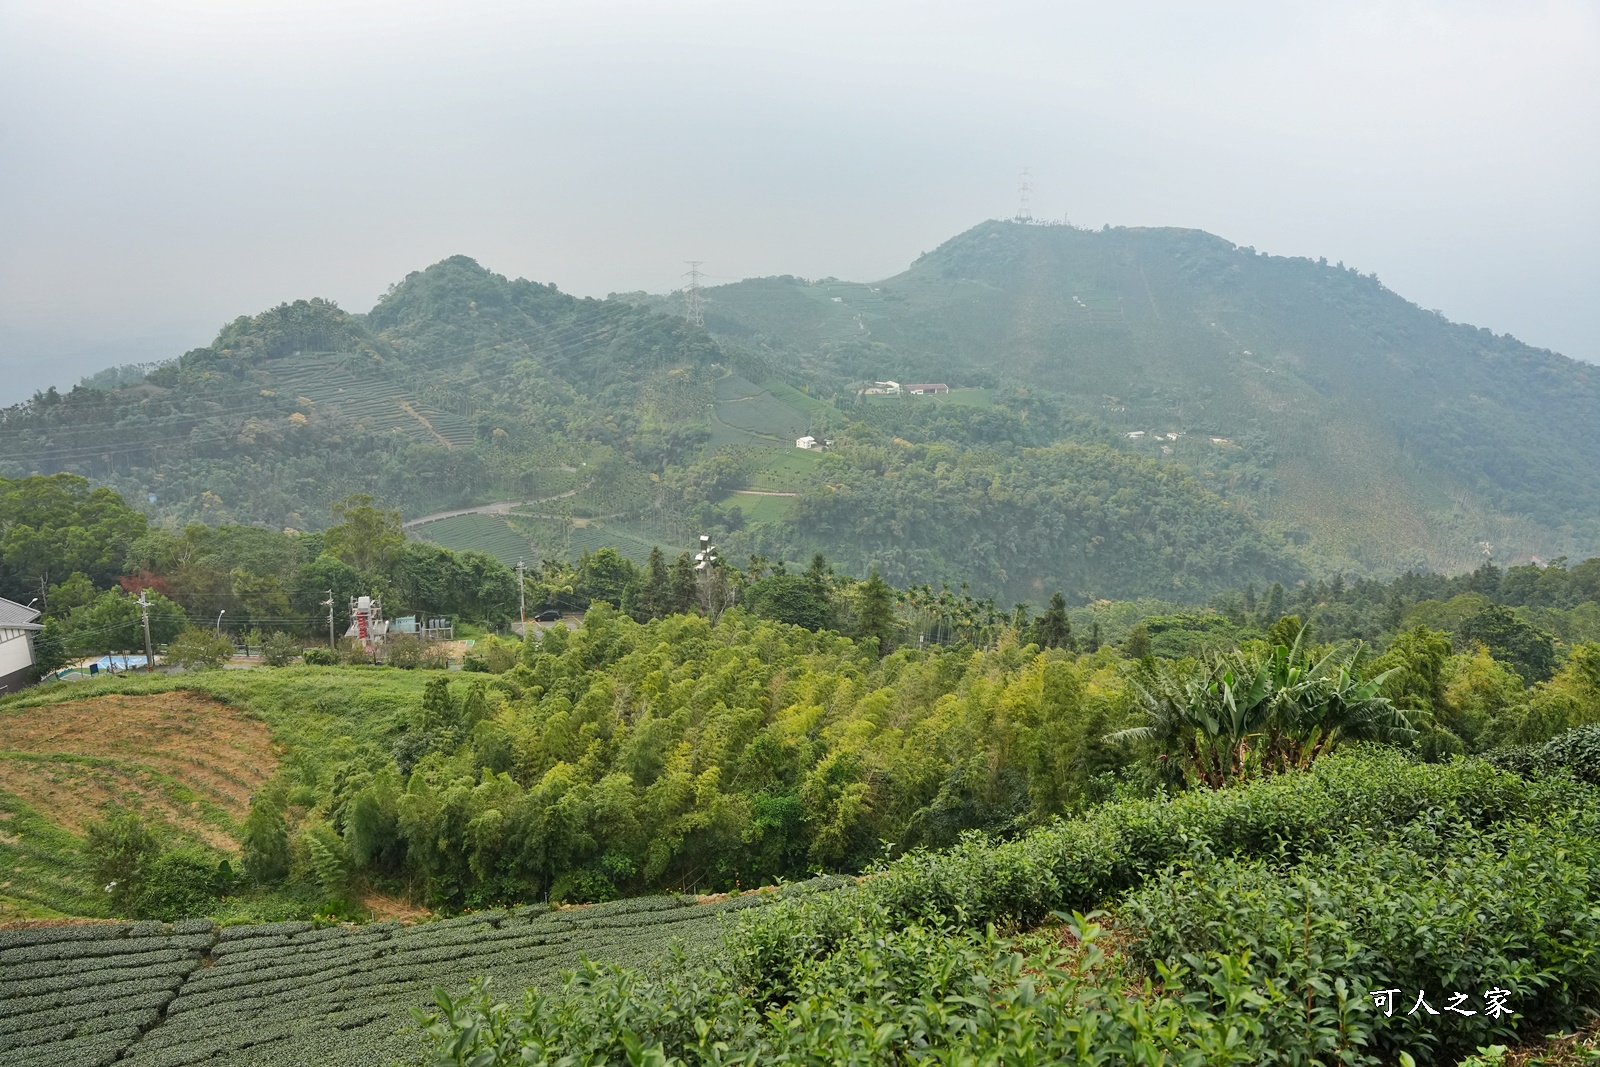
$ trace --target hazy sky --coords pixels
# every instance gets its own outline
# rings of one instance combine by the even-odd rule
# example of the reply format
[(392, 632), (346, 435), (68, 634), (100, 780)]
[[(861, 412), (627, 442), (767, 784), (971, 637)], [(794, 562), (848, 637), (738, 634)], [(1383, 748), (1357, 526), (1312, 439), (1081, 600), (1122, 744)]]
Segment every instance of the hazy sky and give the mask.
[(974, 222), (1014, 212), (1019, 168), (1032, 168), (1035, 213), (1085, 224), (1197, 226), (1266, 252), (1344, 259), (1426, 307), (1585, 359), (1600, 360), (1600, 2), (1536, 3), (981, 3), (543, 2), (368, 0), (0, 0), (0, 401), (121, 359), (148, 359), (208, 341), (222, 321), (300, 296), (325, 295), (364, 311), (391, 281), (452, 253), (581, 294), (676, 288), (686, 259), (701, 259), (716, 281), (769, 273), (880, 279)]

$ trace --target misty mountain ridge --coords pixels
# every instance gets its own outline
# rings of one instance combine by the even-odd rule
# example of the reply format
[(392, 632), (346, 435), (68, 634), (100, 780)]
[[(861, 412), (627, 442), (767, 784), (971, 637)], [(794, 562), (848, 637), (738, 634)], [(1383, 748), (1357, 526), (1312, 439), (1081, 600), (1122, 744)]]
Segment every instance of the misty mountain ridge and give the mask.
[[(1457, 569), (1480, 561), (1487, 541), (1498, 558), (1587, 554), (1597, 545), (1600, 489), (1600, 369), (1424, 310), (1383, 287), (1376, 277), (1322, 261), (1262, 255), (1197, 230), (1116, 228), (1102, 231), (990, 221), (923, 255), (904, 273), (871, 285), (761, 278), (711, 290), (707, 324), (713, 333), (788, 351), (839, 377), (959, 384), (1012, 379), (1062, 394), (1079, 410), (1157, 450), (1154, 430), (1186, 435), (1164, 445), (1214, 487), (1292, 537), (1385, 571), (1413, 565)], [(1237, 446), (1266, 474), (1256, 480), (1238, 478)]]
[[(504, 516), (474, 516), (418, 528), (421, 535), (514, 558), (616, 547), (637, 559), (655, 543), (674, 553), (706, 529), (728, 550), (798, 560), (819, 549), (853, 571), (875, 566), (898, 583), (970, 580), (979, 592), (1028, 597), (1059, 586), (1079, 597), (1155, 594), (1185, 599), (1249, 581), (1294, 581), (1328, 571), (1384, 572), (1600, 553), (1600, 399), (1590, 366), (1425, 312), (1362, 274), (1318, 261), (1265, 256), (1194, 229), (1078, 229), (989, 221), (953, 238), (881, 283), (763, 277), (708, 290), (704, 329), (684, 321), (673, 297), (576, 298), (539, 283), (504, 278), (459, 255), (407, 276), (363, 316), (320, 300), (296, 301), (232, 323), (213, 341), (125, 387), (43, 394), (1, 414), (0, 474), (71, 471), (113, 486), (160, 518), (318, 528), (345, 494), (369, 491), (407, 516), (499, 500), (538, 501)], [(885, 381), (947, 383), (957, 392), (938, 397), (863, 397), (862, 385)], [(796, 450), (801, 435), (834, 441), (826, 452)]]

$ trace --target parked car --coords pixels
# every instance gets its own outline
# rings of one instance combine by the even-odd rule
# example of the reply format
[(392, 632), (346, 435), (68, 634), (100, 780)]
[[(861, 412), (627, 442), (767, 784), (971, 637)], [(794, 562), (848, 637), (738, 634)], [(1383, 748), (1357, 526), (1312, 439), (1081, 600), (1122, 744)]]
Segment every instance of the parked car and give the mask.
[(537, 613), (533, 618), (533, 621), (543, 623), (560, 621), (561, 617), (561, 613), (556, 610), (548, 610)]

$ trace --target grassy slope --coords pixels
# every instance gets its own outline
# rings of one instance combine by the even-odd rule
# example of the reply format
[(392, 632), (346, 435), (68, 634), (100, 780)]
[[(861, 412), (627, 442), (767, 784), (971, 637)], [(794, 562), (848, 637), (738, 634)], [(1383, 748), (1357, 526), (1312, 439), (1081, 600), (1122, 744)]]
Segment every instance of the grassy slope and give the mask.
[[(419, 704), (428, 673), (358, 667), (303, 667), (209, 672), (181, 675), (137, 675), (40, 687), (0, 701), (0, 731), (10, 717), (112, 694), (144, 695), (189, 692), (203, 694), (243, 710), (265, 724), (281, 754), (285, 772), (299, 781), (313, 781), (324, 769), (354, 756), (363, 744), (382, 743), (397, 718)], [(0, 899), (0, 918), (105, 914), (81, 853), (81, 838), (0, 786)], [(146, 789), (122, 793), (123, 802), (165, 822), (177, 836), (206, 841), (170, 820), (171, 799), (189, 796), (183, 781), (146, 779)], [(72, 788), (72, 774), (84, 770), (82, 753), (73, 753), (66, 738), (51, 765), (61, 773), (62, 786)], [(234, 820), (223, 815), (223, 826), (230, 828)]]

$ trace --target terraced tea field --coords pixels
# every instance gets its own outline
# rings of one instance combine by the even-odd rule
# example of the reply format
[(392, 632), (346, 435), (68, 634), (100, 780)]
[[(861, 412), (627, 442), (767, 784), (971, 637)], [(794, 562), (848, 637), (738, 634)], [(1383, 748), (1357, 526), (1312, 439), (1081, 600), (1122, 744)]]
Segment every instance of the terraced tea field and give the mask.
[(533, 544), (514, 530), (502, 516), (481, 513), (455, 516), (426, 523), (411, 530), (410, 535), (454, 551), (472, 550), (486, 553), (513, 568), (520, 559), (534, 565), (542, 556)]
[(593, 552), (605, 547), (612, 547), (621, 555), (641, 564), (646, 561), (652, 548), (658, 546), (672, 559), (681, 551), (686, 550), (691, 542), (688, 537), (676, 540), (660, 536), (653, 536), (649, 530), (629, 524), (610, 522), (596, 522), (573, 530), (570, 535), (571, 557), (577, 559), (585, 551)]
[(436, 985), (460, 993), (473, 978), (486, 977), (510, 1000), (529, 984), (549, 983), (584, 960), (649, 966), (678, 942), (691, 952), (718, 944), (730, 912), (771, 901), (784, 894), (831, 889), (845, 880), (832, 878), (703, 905), (688, 897), (647, 897), (567, 910), (534, 905), (407, 927), (392, 923), (318, 929), (302, 922), (216, 928), (207, 920), (176, 923), (120, 923), (0, 930), (0, 1060), (10, 1067), (95, 1067), (115, 1062), (146, 1067), (173, 1067), (212, 1061), (236, 1067), (298, 1067), (316, 1064), (378, 1065), (420, 1062), (422, 1046), (409, 1010), (430, 1005)]
[(746, 490), (734, 492), (721, 502), (726, 506), (738, 506), (746, 522), (779, 522), (788, 520), (792, 515), (795, 508), (795, 498), (791, 496), (781, 496)]
[(780, 443), (793, 444), (794, 439), (804, 434), (809, 426), (810, 416), (774, 396), (770, 391), (737, 375), (729, 375), (714, 382), (716, 402), (714, 408), (716, 419), (727, 426)]
[(832, 406), (816, 399), (789, 385), (775, 379), (761, 381), (760, 386), (779, 400), (803, 414), (810, 415), (833, 410)]
[(304, 353), (263, 364), (275, 379), (280, 396), (308, 399), (316, 411), (337, 416), (373, 432), (400, 432), (413, 439), (454, 447), (465, 447), (474, 441), (470, 420), (456, 413), (438, 410), (420, 400), (411, 386), (399, 380), (359, 375), (332, 353)]

